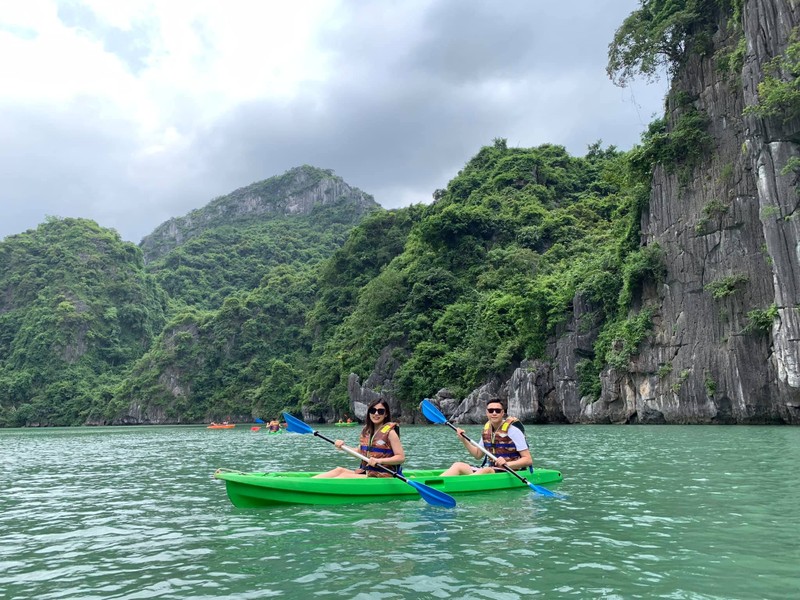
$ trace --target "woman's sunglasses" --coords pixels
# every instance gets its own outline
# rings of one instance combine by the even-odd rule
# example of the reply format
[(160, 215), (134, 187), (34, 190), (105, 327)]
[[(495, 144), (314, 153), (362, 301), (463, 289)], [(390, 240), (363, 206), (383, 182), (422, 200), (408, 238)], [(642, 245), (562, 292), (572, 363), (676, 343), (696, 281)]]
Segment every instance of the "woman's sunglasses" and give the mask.
[(369, 414), (385, 415), (387, 409), (383, 408), (375, 408), (373, 407), (368, 410)]
[(503, 409), (501, 408), (487, 408), (487, 413), (489, 413), (498, 414), (503, 412)]

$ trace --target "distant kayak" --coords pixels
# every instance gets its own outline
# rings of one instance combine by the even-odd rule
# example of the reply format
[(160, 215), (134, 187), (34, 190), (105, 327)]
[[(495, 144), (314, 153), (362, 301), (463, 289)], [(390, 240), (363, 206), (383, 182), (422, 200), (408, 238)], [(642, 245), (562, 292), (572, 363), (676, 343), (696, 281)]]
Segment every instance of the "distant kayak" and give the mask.
[(214, 423), (213, 422), (206, 428), (211, 429), (230, 429), (235, 427), (235, 424), (224, 423), (220, 424)]
[(349, 422), (351, 423), (343, 422), (338, 422), (333, 424), (336, 426), (341, 427), (349, 427), (358, 425), (360, 423), (354, 422)]
[[(420, 499), (420, 495), (415, 488), (395, 478), (325, 479), (313, 479), (314, 472), (246, 473), (221, 469), (214, 473), (214, 477), (225, 481), (227, 495), (234, 506), (241, 508), (252, 508), (291, 504), (326, 505), (379, 502)], [(509, 473), (441, 477), (442, 469), (436, 470), (408, 470), (402, 472), (407, 478), (448, 494), (491, 492), (513, 488), (526, 488), (525, 484)], [(529, 481), (538, 485), (556, 483), (562, 480), (561, 471), (545, 469), (535, 469), (532, 474), (528, 471), (522, 472)]]
[(267, 430), (266, 433), (270, 435), (282, 434), (286, 432), (285, 431), (284, 429), (280, 429), (276, 431), (271, 431)]

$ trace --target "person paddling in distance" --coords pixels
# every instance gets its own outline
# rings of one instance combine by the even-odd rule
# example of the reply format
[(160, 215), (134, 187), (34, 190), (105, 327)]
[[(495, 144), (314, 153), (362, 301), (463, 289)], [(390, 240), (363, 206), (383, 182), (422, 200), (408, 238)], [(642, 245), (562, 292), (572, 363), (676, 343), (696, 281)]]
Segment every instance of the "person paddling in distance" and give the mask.
[(268, 430), (271, 432), (276, 432), (280, 430), (281, 429), (281, 425), (279, 420), (277, 419), (273, 419), (269, 422), (268, 426)]
[[(476, 467), (463, 462), (456, 462), (443, 472), (441, 476), (448, 476), (493, 473), (504, 471), (503, 466), (516, 471), (532, 466), (532, 459), (524, 433), (516, 418), (506, 416), (506, 404), (500, 398), (489, 398), (486, 407), (486, 413), (488, 420), (483, 429), (480, 445), (497, 457), (497, 462), (489, 460), (489, 466)], [(470, 454), (476, 458), (483, 458), (484, 454), (476, 447), (464, 438), (464, 429), (456, 428), (457, 436)]]
[[(344, 478), (393, 477), (375, 465), (380, 465), (396, 472), (405, 459), (404, 451), (399, 436), (399, 426), (391, 420), (391, 414), (388, 404), (384, 402), (382, 398), (378, 398), (368, 405), (366, 422), (361, 432), (359, 452), (366, 457), (368, 461), (362, 461), (360, 466), (355, 470), (339, 467), (327, 472), (318, 474), (315, 478)], [(344, 444), (343, 440), (336, 439), (335, 443), (336, 447), (341, 449)]]

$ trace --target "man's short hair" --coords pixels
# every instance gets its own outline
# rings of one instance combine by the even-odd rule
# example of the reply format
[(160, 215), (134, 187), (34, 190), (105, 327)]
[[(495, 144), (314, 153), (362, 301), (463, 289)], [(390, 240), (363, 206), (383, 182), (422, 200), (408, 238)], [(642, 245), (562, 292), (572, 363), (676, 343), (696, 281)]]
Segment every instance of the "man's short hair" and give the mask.
[(488, 399), (486, 403), (487, 408), (490, 404), (497, 403), (501, 404), (502, 407), (504, 412), (507, 412), (507, 406), (506, 402), (502, 399), (498, 397), (493, 397), (489, 399)]

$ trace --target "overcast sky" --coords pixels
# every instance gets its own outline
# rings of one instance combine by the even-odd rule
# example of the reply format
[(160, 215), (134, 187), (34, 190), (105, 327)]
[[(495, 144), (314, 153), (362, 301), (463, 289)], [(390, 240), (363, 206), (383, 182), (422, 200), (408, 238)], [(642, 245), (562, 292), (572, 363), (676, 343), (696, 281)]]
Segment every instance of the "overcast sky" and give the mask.
[(661, 116), (666, 82), (617, 89), (605, 75), (608, 43), (625, 17), (638, 7), (638, 0), (427, 0), (252, 0), (26, 0), (0, 3), (0, 238), (37, 226), (47, 215), (87, 217), (137, 243), (163, 221), (207, 204), (213, 198), (303, 164), (330, 169), (389, 208), (429, 201), (481, 147), (500, 137), (513, 146), (529, 147), (545, 143), (562, 144), (574, 155), (584, 155), (588, 145), (598, 140), (625, 150), (635, 144), (654, 115)]

